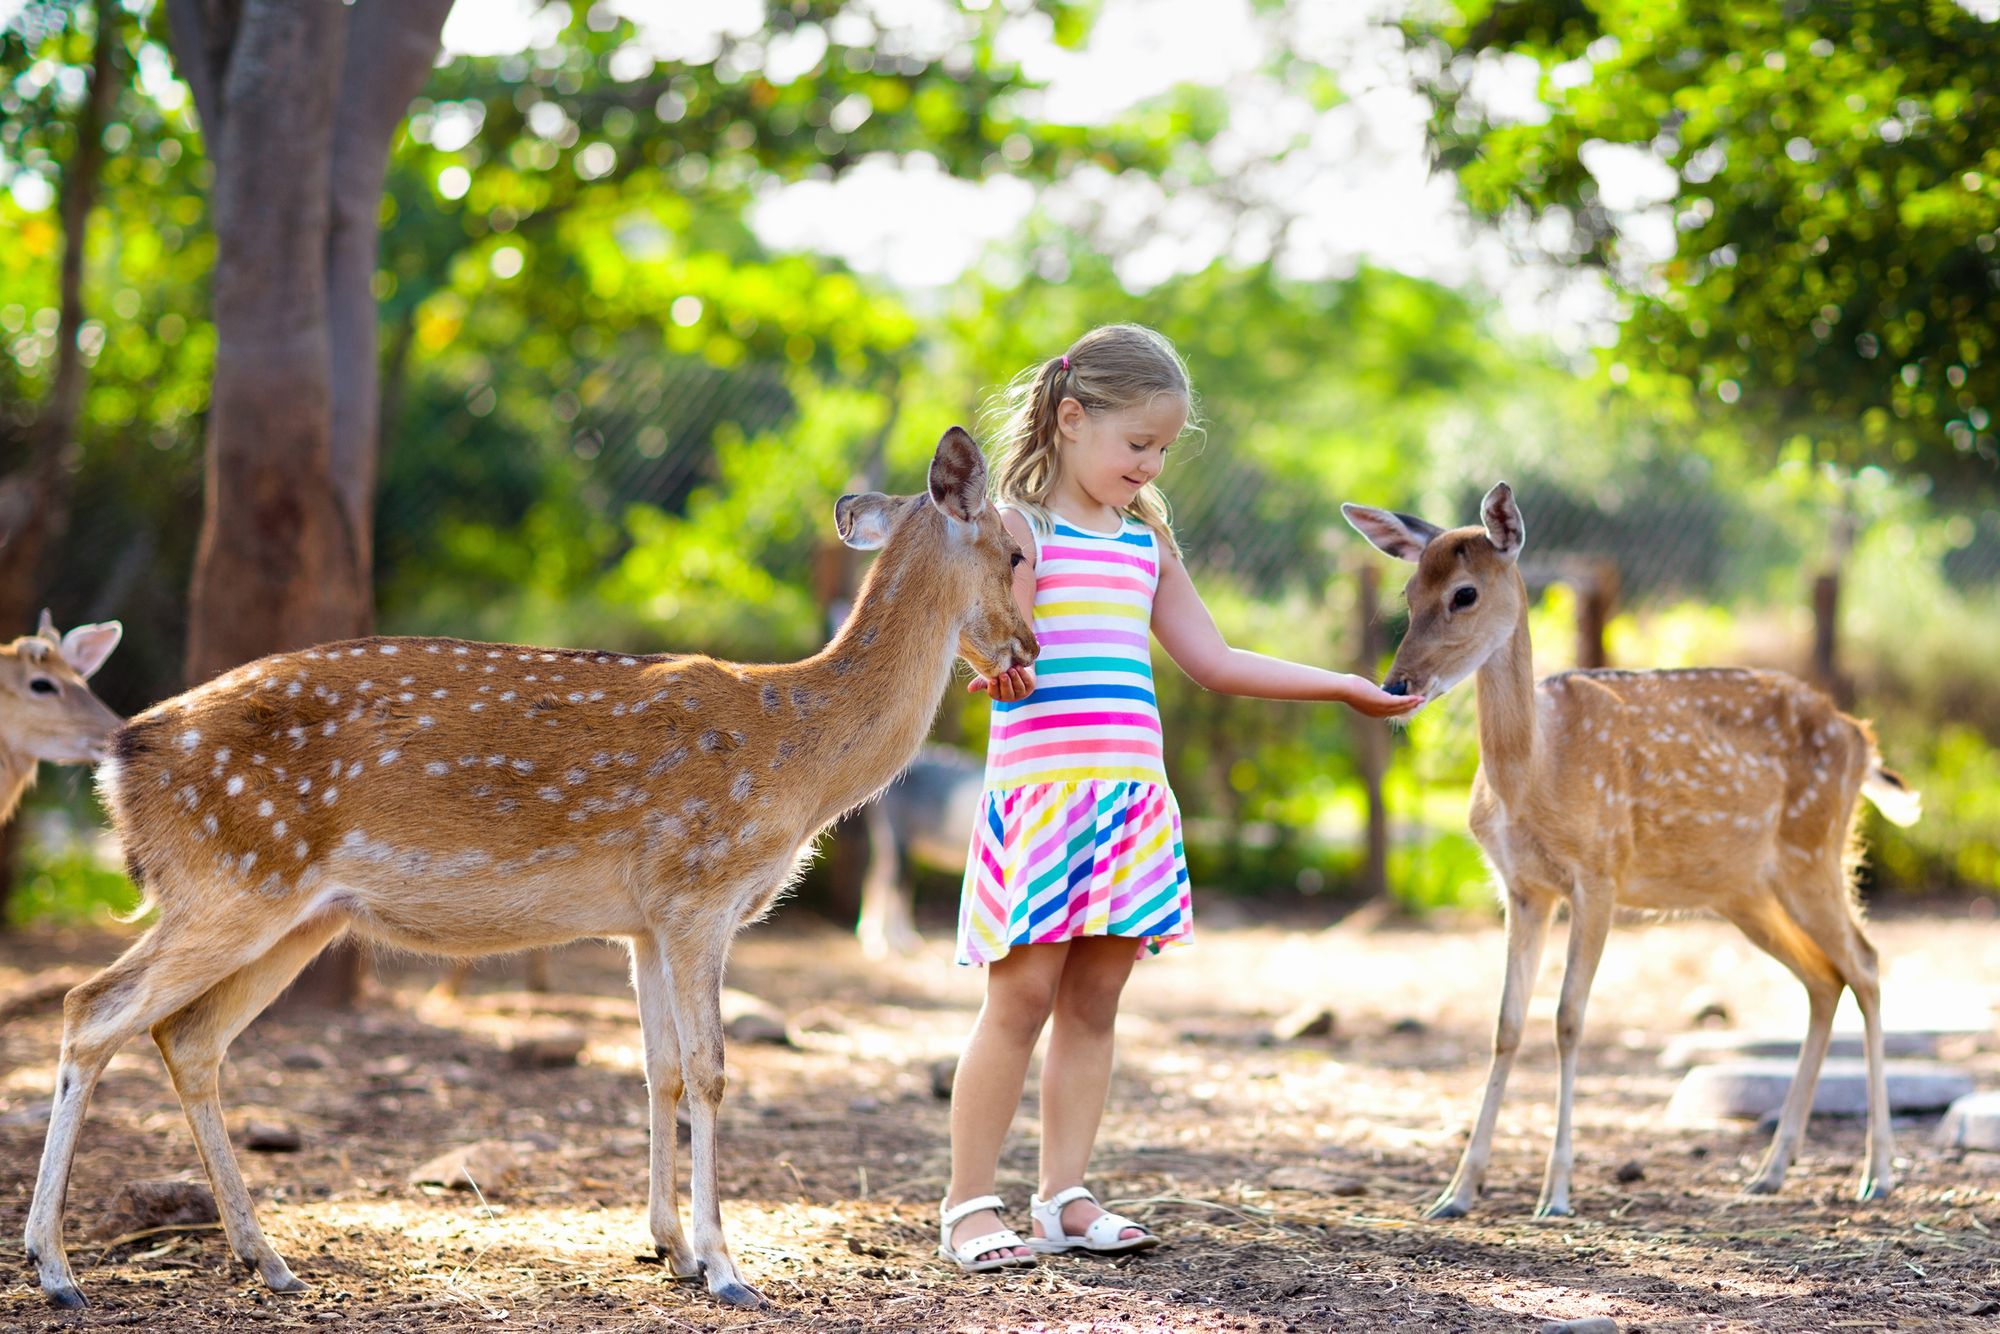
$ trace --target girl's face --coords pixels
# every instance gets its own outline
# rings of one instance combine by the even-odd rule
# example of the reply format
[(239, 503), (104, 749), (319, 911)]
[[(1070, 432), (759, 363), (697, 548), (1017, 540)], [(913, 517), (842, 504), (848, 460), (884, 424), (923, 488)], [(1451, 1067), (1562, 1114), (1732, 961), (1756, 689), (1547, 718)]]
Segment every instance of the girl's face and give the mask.
[(1158, 477), (1165, 465), (1168, 450), (1182, 433), (1188, 419), (1188, 402), (1177, 394), (1163, 393), (1126, 408), (1091, 413), (1073, 398), (1065, 398), (1058, 407), (1059, 448), (1063, 483), (1083, 493), (1081, 497), (1111, 509), (1122, 510), (1132, 503), (1141, 489)]

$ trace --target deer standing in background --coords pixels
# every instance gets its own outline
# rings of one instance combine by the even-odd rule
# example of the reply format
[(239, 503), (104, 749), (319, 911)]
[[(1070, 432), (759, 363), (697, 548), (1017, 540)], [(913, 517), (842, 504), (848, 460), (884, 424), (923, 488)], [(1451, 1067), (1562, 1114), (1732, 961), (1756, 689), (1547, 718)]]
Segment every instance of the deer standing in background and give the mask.
[(20, 637), (0, 650), (0, 826), (10, 819), (36, 778), (38, 762), (87, 763), (104, 759), (109, 740), (123, 721), (94, 695), (86, 683), (119, 643), (123, 627), (115, 621), (77, 627), (59, 636), (46, 609), (36, 635)]
[(1568, 952), (1557, 1015), (1560, 1091), (1555, 1137), (1536, 1214), (1570, 1215), (1573, 1092), (1588, 992), (1617, 906), (1664, 911), (1707, 910), (1729, 920), (1800, 979), (1810, 998), (1809, 1027), (1772, 1145), (1745, 1189), (1762, 1194), (1777, 1190), (1802, 1137), (1842, 987), (1853, 990), (1865, 1024), (1869, 1093), (1868, 1151), (1857, 1190), (1863, 1200), (1884, 1198), (1893, 1187), (1891, 1128), (1885, 1081), (1876, 951), (1865, 936), (1852, 889), (1857, 795), (1866, 795), (1898, 825), (1917, 819), (1918, 796), (1880, 762), (1868, 724), (1839, 712), (1819, 691), (1783, 673), (1747, 670), (1579, 671), (1533, 680), (1526, 586), (1517, 566), (1526, 531), (1509, 486), (1500, 482), (1483, 499), (1481, 524), (1447, 531), (1408, 515), (1345, 504), (1347, 520), (1381, 551), (1419, 566), (1405, 588), (1411, 620), (1384, 689), (1436, 698), (1476, 672), (1480, 760), (1470, 801), (1470, 826), (1504, 885), (1508, 959), (1489, 1075), (1478, 1116), (1453, 1181), (1425, 1215), (1444, 1219), (1466, 1214), (1482, 1185), (1499, 1108), (1554, 907), (1569, 904)]
[(914, 890), (904, 872), (904, 862), (913, 859), (963, 873), (970, 848), (986, 771), (982, 759), (947, 746), (925, 746), (895, 781), (861, 811), (868, 839), (868, 855), (855, 931), (865, 957), (876, 959), (915, 953), (923, 943), (914, 921)]
[[(427, 953), (468, 956), (609, 935), (630, 940), (651, 1110), (649, 1221), (656, 1248), (678, 1277), (704, 1273), (709, 1291), (730, 1306), (762, 1303), (739, 1277), (725, 1243), (718, 1197), (717, 1118), (725, 1080), (720, 994), (729, 941), (783, 892), (819, 831), (887, 783), (919, 747), (959, 653), (984, 675), (1033, 661), (1038, 647), (1012, 596), (1012, 566), (1023, 558), (986, 502), (986, 466), (968, 434), (953, 427), (931, 461), (928, 494), (843, 496), (834, 510), (839, 536), (852, 547), (880, 550), (849, 623), (823, 652), (796, 664), (738, 665), (702, 657), (643, 657), (418, 638), (371, 638), (261, 659), (151, 709), (121, 731), (99, 779), (132, 869), (160, 918), (118, 961), (68, 994), (55, 1100), (25, 1239), (45, 1294), (62, 1306), (82, 1303), (63, 1250), (62, 1223), (67, 1180), (89, 1094), (108, 1060), (127, 1038), (150, 1028), (181, 1099), (235, 1252), (276, 1292), (304, 1288), (260, 1231), (225, 1130), (216, 1074), (229, 1041), (341, 931)], [(683, 1235), (675, 1198), (675, 1105), (685, 1090), (690, 1106), (692, 1246)]]

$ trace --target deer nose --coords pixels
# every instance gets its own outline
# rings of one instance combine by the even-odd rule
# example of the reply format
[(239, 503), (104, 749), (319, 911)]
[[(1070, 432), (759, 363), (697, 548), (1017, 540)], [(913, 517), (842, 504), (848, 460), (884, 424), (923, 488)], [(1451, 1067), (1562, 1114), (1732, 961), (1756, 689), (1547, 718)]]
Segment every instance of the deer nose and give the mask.
[(1406, 680), (1398, 679), (1386, 683), (1383, 687), (1385, 693), (1394, 696), (1407, 696), (1409, 692), (1409, 684)]

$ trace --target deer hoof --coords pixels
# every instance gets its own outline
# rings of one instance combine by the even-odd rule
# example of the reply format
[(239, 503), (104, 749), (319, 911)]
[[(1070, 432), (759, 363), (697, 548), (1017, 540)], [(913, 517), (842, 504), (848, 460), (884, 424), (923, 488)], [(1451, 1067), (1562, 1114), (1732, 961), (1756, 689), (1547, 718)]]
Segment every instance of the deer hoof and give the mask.
[(1422, 1217), (1429, 1220), (1448, 1220), (1463, 1217), (1468, 1213), (1468, 1207), (1458, 1202), (1456, 1198), (1448, 1195), (1436, 1201), (1423, 1211)]
[(81, 1310), (88, 1304), (79, 1289), (72, 1284), (65, 1283), (43, 1284), (44, 1294), (51, 1305), (70, 1310)]
[(677, 1255), (673, 1247), (656, 1244), (655, 1251), (667, 1272), (668, 1279), (675, 1282), (693, 1282), (703, 1279), (703, 1266), (690, 1255), (684, 1253)]
[(1534, 1216), (1538, 1218), (1566, 1218), (1574, 1216), (1574, 1208), (1566, 1203), (1559, 1204), (1545, 1201), (1538, 1204)]
[(1855, 1198), (1861, 1202), (1876, 1202), (1888, 1199), (1893, 1191), (1893, 1182), (1889, 1179), (1864, 1177), (1859, 1184)]
[[(1747, 1181), (1743, 1188), (1744, 1195), (1771, 1195), (1778, 1192), (1782, 1179), (1760, 1176)], [(1868, 1198), (1865, 1194), (1861, 1198)]]
[(753, 1289), (738, 1281), (728, 1280), (713, 1288), (713, 1295), (725, 1305), (745, 1309), (757, 1309), (764, 1305), (764, 1298)]

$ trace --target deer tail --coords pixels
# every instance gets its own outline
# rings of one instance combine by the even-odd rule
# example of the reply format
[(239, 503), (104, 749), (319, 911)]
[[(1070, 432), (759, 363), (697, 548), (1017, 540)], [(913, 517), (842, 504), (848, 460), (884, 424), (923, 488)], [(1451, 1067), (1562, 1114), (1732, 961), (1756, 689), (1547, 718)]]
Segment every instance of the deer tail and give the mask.
[(1884, 766), (1878, 758), (1871, 758), (1870, 768), (1862, 786), (1862, 794), (1893, 824), (1905, 827), (1915, 824), (1922, 814), (1922, 797), (1899, 773)]

